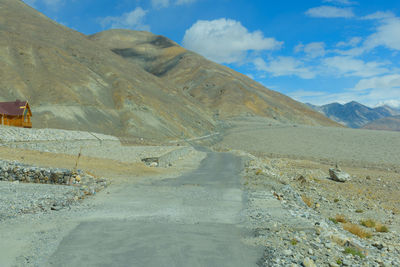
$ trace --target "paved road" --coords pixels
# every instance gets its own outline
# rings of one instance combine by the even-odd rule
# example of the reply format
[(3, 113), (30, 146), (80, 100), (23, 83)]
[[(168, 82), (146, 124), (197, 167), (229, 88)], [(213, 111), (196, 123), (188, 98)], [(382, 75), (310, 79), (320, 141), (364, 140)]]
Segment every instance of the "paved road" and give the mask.
[(262, 253), (260, 249), (243, 244), (242, 239), (251, 234), (241, 224), (244, 218), (241, 214), (244, 204), (244, 195), (240, 188), (239, 175), (242, 168), (241, 159), (230, 154), (209, 152), (197, 170), (178, 178), (150, 181), (140, 184), (132, 184), (111, 188), (111, 194), (104, 194), (96, 199), (97, 207), (93, 214), (88, 214), (69, 235), (65, 237), (50, 260), (50, 266), (194, 266), (255, 266)]

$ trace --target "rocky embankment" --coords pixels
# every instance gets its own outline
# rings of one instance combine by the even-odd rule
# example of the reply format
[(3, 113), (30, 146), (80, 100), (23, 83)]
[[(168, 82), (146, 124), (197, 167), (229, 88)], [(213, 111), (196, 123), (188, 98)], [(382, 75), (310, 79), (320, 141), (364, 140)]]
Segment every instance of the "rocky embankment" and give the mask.
[[(288, 163), (281, 160), (271, 160), (261, 159), (245, 153), (238, 153), (248, 158), (244, 174), (244, 185), (248, 192), (248, 214), (252, 227), (255, 231), (255, 237), (246, 241), (253, 244), (265, 246), (264, 256), (258, 263), (263, 266), (400, 266), (400, 235), (392, 225), (382, 224), (398, 219), (399, 215), (387, 214), (382, 218), (367, 219), (367, 210), (357, 209), (359, 203), (355, 200), (348, 200), (334, 187), (338, 182), (325, 178), (330, 175), (326, 172), (324, 178), (332, 187), (329, 191), (318, 183), (299, 174), (301, 169), (297, 169), (297, 176), (289, 176)], [(337, 192), (335, 198), (331, 199), (333, 192)], [(345, 183), (339, 183), (346, 187)]]
[(96, 133), (87, 132), (83, 131), (74, 131), (54, 129), (48, 129), (50, 128), (42, 129), (29, 129), (14, 127), (4, 126), (0, 126), (0, 143), (25, 142), (30, 142), (57, 141), (57, 142), (68, 141), (119, 141), (118, 137)]
[(11, 148), (31, 150), (53, 153), (67, 154), (76, 156), (80, 154), (83, 156), (108, 159), (127, 163), (140, 162), (144, 159), (153, 158), (157, 159), (157, 166), (166, 167), (173, 165), (175, 161), (190, 153), (194, 153), (194, 149), (190, 147), (174, 145), (166, 146), (123, 146), (117, 137), (95, 133), (80, 131), (73, 131), (53, 129), (28, 129), (12, 127), (4, 127), (0, 126), (0, 146), (6, 146)]

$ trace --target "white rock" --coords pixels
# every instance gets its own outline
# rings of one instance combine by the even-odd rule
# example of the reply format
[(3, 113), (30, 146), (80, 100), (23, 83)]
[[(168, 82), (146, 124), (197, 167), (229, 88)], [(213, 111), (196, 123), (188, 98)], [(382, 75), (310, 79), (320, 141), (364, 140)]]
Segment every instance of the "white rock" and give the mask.
[(303, 261), (303, 266), (306, 267), (316, 267), (316, 265), (313, 260), (307, 257), (307, 259), (306, 257)]
[(158, 165), (158, 163), (157, 162), (153, 162), (148, 166), (153, 167), (157, 167)]
[(333, 245), (332, 243), (328, 242), (329, 243), (325, 243), (324, 246), (329, 249), (332, 249)]
[(345, 182), (349, 180), (350, 180), (350, 175), (347, 173), (339, 169), (335, 168), (336, 169), (330, 168), (332, 169), (329, 169), (330, 178), (335, 181), (341, 182)]
[(287, 249), (288, 250), (284, 250), (283, 253), (285, 256), (289, 256), (293, 254), (293, 252), (291, 250)]

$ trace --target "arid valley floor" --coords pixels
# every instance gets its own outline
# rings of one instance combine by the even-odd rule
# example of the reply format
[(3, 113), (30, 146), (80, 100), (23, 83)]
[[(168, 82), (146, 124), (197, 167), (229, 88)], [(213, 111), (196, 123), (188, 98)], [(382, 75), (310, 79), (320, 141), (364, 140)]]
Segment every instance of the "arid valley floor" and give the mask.
[[(91, 139), (81, 132), (47, 130), (0, 128), (2, 136), (0, 151), (1, 163), (13, 161), (40, 167), (73, 169), (78, 162), (78, 168), (95, 179), (106, 178), (109, 184), (106, 188), (90, 194), (78, 195), (70, 189), (78, 186), (26, 183), (2, 176), (0, 184), (0, 255), (2, 266), (279, 266), (400, 266), (400, 155), (398, 151), (400, 136), (395, 132), (376, 131), (280, 124), (270, 120), (250, 116), (229, 121), (225, 130), (211, 139), (189, 142), (180, 139), (168, 146), (122, 146), (114, 138), (100, 135)], [(351, 175), (351, 179), (343, 184), (330, 179), (328, 170), (336, 165)], [(156, 157), (165, 161), (166, 165), (144, 164), (140, 159)], [(38, 135), (47, 136), (49, 140), (38, 140)], [(56, 206), (51, 200), (58, 201)]]

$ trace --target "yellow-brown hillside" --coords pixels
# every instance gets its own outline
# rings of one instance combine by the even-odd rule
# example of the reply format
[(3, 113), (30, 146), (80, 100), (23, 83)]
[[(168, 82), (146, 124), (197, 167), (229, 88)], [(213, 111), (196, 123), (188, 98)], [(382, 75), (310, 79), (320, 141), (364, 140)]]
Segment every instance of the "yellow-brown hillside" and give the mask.
[(89, 37), (56, 23), (19, 0), (0, 0), (0, 101), (11, 101), (17, 99), (28, 100), (32, 107), (34, 127), (49, 127), (93, 131), (122, 136), (130, 136), (161, 139), (200, 135), (216, 129), (215, 114), (222, 118), (246, 114), (274, 117), (279, 120), (309, 124), (335, 126), (336, 124), (301, 104), (276, 92), (269, 90), (245, 76), (207, 60), (202, 57), (179, 46), (167, 38), (146, 32), (119, 30), (107, 31)]

